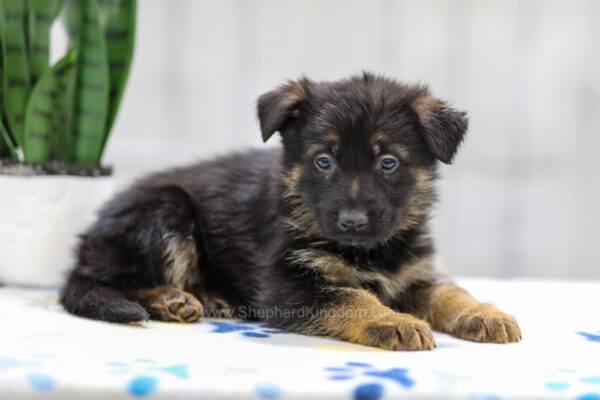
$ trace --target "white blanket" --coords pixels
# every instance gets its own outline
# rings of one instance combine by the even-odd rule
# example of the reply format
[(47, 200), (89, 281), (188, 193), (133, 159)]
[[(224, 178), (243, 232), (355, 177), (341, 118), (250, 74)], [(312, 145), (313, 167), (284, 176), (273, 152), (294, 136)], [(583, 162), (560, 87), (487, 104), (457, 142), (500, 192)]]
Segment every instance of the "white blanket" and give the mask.
[(207, 320), (191, 325), (151, 322), (144, 325), (116, 325), (82, 319), (66, 314), (57, 303), (56, 291), (0, 287), (0, 398), (13, 400), (45, 397), (64, 400), (106, 398), (199, 399), (241, 398), (248, 399), (307, 399), (311, 398), (352, 399), (374, 399), (411, 398), (492, 400), (497, 399), (541, 398), (600, 400), (600, 283), (565, 283), (561, 282), (468, 280), (458, 281), (481, 300), (493, 303), (517, 317), (523, 332), (523, 342), (511, 345), (476, 344), (459, 340), (436, 333), (437, 349), (430, 352), (389, 352), (321, 338), (307, 337), (270, 329), (260, 324), (228, 320)]

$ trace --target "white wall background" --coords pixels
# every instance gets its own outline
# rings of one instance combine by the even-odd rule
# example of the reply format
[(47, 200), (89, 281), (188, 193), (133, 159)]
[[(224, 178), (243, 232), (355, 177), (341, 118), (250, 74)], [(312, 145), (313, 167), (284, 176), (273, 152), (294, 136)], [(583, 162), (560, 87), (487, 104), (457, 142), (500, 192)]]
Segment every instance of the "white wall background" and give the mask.
[(443, 168), (442, 198), (435, 224), (441, 254), (450, 272), (465, 275), (600, 278), (600, 0), (461, 0), (457, 1), (327, 0), (213, 0), (139, 0), (137, 47), (129, 88), (105, 159), (124, 177), (237, 149), (262, 145), (254, 113), (255, 97), (285, 80), (304, 74), (318, 80), (335, 79), (367, 69), (404, 80), (428, 82), (435, 94), (470, 112), (471, 122), (470, 136), (453, 166)]

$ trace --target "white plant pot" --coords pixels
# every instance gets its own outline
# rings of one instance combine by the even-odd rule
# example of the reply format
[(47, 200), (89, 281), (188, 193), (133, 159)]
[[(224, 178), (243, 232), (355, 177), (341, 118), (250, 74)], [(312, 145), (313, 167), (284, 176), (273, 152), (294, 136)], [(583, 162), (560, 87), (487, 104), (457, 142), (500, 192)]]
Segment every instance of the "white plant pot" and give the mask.
[(48, 287), (59, 287), (64, 281), (66, 273), (74, 264), (74, 250), (77, 243), (78, 235), (84, 232), (94, 220), (99, 207), (112, 195), (114, 188), (114, 177), (46, 176), (18, 176), (0, 175), (0, 284), (29, 285)]

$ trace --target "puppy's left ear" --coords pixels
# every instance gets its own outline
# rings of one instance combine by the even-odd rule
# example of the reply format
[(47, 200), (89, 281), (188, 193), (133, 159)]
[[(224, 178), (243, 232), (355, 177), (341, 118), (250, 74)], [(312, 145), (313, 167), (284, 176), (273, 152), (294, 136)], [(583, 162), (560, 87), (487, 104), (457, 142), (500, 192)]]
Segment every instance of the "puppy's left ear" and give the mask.
[(257, 112), (262, 133), (263, 142), (265, 142), (276, 132), (283, 134), (296, 122), (301, 113), (302, 106), (308, 99), (310, 95), (311, 82), (306, 79), (296, 81), (290, 81), (286, 84), (281, 86), (275, 90), (266, 93), (260, 96), (257, 102)]
[(466, 113), (449, 107), (445, 102), (426, 95), (423, 95), (415, 99), (412, 104), (421, 124), (425, 141), (430, 150), (436, 158), (445, 163), (450, 164), (456, 152), (466, 133), (468, 126), (468, 118)]

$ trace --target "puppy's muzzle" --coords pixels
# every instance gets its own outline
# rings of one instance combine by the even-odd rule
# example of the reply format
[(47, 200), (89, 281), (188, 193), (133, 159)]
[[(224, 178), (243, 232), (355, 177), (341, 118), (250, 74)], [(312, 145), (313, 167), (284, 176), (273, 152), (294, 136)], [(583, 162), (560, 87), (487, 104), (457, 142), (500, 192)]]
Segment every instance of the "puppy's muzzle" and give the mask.
[(339, 212), (337, 224), (338, 228), (343, 231), (360, 231), (367, 227), (369, 220), (366, 212), (358, 210), (343, 210)]

